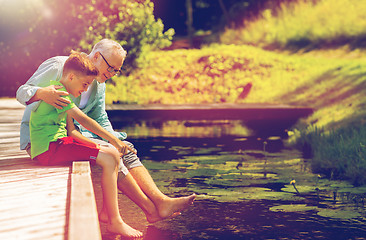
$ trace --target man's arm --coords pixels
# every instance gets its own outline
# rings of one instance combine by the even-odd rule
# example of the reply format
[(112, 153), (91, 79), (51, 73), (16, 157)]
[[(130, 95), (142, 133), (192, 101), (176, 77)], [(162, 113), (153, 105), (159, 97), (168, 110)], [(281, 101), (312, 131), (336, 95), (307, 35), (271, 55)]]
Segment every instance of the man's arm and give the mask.
[(106, 130), (102, 127), (94, 120), (82, 112), (79, 108), (75, 107), (66, 111), (68, 115), (74, 119), (87, 129), (90, 131), (107, 140), (118, 149), (118, 151), (122, 153), (124, 155), (129, 151), (130, 151), (136, 154), (136, 152), (127, 145), (124, 143), (111, 133)]
[[(32, 103), (37, 101), (42, 100), (51, 105), (61, 110), (61, 106), (65, 106), (70, 102), (61, 96), (69, 95), (68, 93), (63, 91), (59, 91), (54, 87), (48, 84), (50, 80), (58, 80), (62, 75), (63, 65), (67, 58), (68, 57), (56, 57), (47, 60), (41, 64), (37, 70), (27, 82), (23, 85), (18, 88), (16, 95), (17, 100), (22, 104), (26, 106)], [(49, 86), (47, 87), (41, 88), (43, 86)]]
[(41, 88), (38, 89), (30, 100), (25, 103), (28, 105), (37, 101), (42, 100), (47, 103), (59, 109), (62, 109), (62, 107), (67, 106), (70, 102), (70, 101), (62, 97), (68, 95), (68, 92), (62, 91), (57, 90), (63, 87), (61, 86), (56, 86), (52, 85), (47, 87)]
[[(105, 84), (99, 84), (94, 82), (92, 86), (97, 88), (95, 92), (96, 92), (96, 95), (91, 97), (88, 102), (88, 103), (87, 107), (82, 111), (86, 114), (91, 118), (95, 120), (98, 124), (118, 138), (122, 140), (126, 139), (128, 135), (124, 132), (120, 132), (114, 131), (114, 130), (110, 121), (109, 121), (107, 113), (105, 109)], [(89, 131), (88, 131), (77, 122), (76, 121), (76, 125), (79, 126), (80, 130), (83, 135), (87, 137), (98, 138), (95, 134)]]

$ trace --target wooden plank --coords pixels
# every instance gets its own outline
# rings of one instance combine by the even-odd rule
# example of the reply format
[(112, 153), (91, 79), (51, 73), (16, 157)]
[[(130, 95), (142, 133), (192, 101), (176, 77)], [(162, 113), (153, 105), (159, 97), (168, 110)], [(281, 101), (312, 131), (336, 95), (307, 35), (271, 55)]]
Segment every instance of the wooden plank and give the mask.
[(88, 161), (78, 161), (73, 163), (71, 181), (70, 213), (69, 218), (68, 240), (101, 240), (101, 233), (99, 224), (94, 192), (91, 178), (91, 174), (90, 165)]
[(65, 234), (67, 213), (67, 196), (69, 181), (70, 167), (46, 167), (37, 165), (28, 158), (26, 159), (1, 159), (0, 174), (0, 239), (48, 239), (61, 240), (65, 239)]
[(0, 120), (0, 239), (34, 239), (63, 240), (67, 238), (66, 234), (68, 222), (68, 190), (70, 183), (70, 166), (51, 167), (38, 165), (36, 162), (31, 161), (27, 153), (19, 149), (19, 134), (20, 122), (25, 108), (14, 99), (0, 99), (0, 115), (2, 116)]

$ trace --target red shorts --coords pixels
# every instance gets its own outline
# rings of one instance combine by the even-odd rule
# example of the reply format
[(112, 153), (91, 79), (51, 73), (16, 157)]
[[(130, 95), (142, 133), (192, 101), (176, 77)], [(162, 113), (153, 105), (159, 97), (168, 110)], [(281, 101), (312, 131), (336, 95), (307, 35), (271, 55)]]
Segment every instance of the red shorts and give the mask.
[(82, 143), (75, 141), (75, 139), (71, 137), (66, 137), (58, 139), (56, 142), (51, 142), (49, 145), (49, 150), (33, 158), (43, 165), (58, 165), (72, 162), (73, 161), (89, 161), (93, 164), (95, 164), (97, 156), (99, 152), (98, 148), (86, 145)]

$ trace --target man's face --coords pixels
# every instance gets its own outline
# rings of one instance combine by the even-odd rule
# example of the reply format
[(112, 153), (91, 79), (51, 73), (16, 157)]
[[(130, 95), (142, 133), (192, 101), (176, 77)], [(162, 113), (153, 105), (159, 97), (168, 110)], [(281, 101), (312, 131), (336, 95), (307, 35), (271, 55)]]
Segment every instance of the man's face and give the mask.
[(87, 76), (74, 74), (70, 82), (68, 92), (74, 96), (76, 98), (81, 95), (82, 92), (86, 91), (94, 79), (94, 77)]
[(97, 78), (96, 79), (98, 82), (103, 83), (107, 80), (119, 73), (120, 70), (124, 61), (124, 58), (117, 54), (113, 54), (109, 56), (107, 54), (106, 56), (99, 52), (97, 52), (95, 58), (96, 58), (95, 65), (98, 69), (99, 70), (99, 74)]

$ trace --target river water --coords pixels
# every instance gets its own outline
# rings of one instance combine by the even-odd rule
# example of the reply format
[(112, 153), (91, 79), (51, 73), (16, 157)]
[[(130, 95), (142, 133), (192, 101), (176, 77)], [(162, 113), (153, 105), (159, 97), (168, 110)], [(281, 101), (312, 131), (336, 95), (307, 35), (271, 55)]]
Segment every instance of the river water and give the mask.
[[(360, 187), (356, 188), (346, 182), (329, 180), (311, 172), (308, 159), (304, 159), (301, 152), (286, 146), (285, 140), (275, 136), (256, 136), (239, 122), (175, 122), (155, 124), (139, 123), (124, 128), (129, 134), (128, 140), (133, 143), (138, 150), (138, 154), (158, 186), (168, 196), (184, 196), (195, 192), (198, 196), (195, 204), (176, 218), (152, 224), (147, 223), (142, 212), (121, 193), (119, 197), (122, 215), (127, 223), (145, 233), (145, 239), (173, 240), (198, 239), (366, 239), (365, 188)], [(103, 239), (120, 239), (120, 237), (105, 232), (102, 225)], [(100, 176), (97, 169), (93, 175), (93, 181)], [(97, 194), (98, 207), (100, 207), (100, 201)], [(124, 208), (127, 203), (130, 207)]]

